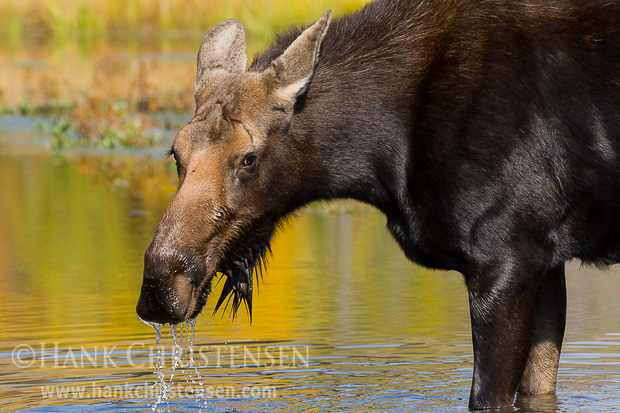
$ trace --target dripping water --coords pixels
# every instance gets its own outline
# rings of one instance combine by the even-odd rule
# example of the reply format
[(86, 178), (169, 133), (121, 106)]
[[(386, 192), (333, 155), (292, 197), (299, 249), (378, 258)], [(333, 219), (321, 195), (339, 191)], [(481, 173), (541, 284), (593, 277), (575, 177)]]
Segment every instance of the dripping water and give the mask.
[(186, 321), (186, 329), (189, 341), (189, 367), (193, 367), (195, 376), (190, 373), (189, 378), (193, 388), (198, 390), (196, 394), (198, 402), (203, 401), (205, 406), (206, 408), (207, 401), (204, 388), (203, 380), (201, 376), (194, 358), (194, 340), (195, 334), (196, 318), (193, 318)]
[(194, 358), (194, 345), (196, 318), (192, 318), (182, 324), (170, 325), (169, 335), (172, 335), (174, 346), (171, 353), (171, 363), (170, 376), (167, 380), (164, 369), (166, 356), (164, 348), (161, 343), (161, 336), (162, 324), (148, 322), (140, 320), (145, 324), (154, 329), (156, 333), (156, 337), (157, 357), (155, 365), (155, 373), (156, 379), (151, 388), (157, 388), (157, 398), (152, 408), (154, 412), (160, 404), (168, 401), (171, 388), (174, 383), (175, 375), (180, 368), (181, 376), (186, 374), (185, 368), (193, 370), (186, 379), (186, 383), (190, 384), (197, 401), (202, 402), (205, 408), (208, 402), (205, 395), (204, 382)]
[(163, 325), (158, 323), (150, 322), (140, 319), (145, 324), (155, 330), (156, 334), (156, 345), (157, 357), (155, 367), (156, 369), (154, 373), (156, 377), (155, 381), (151, 387), (154, 388), (158, 388), (157, 395), (157, 399), (155, 403), (152, 407), (153, 412), (157, 407), (157, 406), (165, 401), (167, 397), (168, 389), (165, 379), (165, 375), (163, 371), (163, 368), (165, 364), (165, 356), (161, 344), (161, 332)]

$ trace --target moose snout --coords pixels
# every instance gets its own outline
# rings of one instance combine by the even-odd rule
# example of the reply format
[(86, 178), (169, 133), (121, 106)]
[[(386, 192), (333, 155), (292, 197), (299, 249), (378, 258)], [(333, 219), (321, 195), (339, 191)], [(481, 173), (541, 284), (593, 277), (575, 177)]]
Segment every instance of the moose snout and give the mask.
[(177, 324), (184, 321), (187, 317), (188, 309), (191, 299), (180, 299), (174, 292), (167, 288), (163, 288), (157, 284), (143, 282), (140, 296), (136, 308), (137, 315), (144, 321), (152, 322), (162, 324), (168, 323), (173, 324)]
[(152, 243), (145, 254), (143, 279), (140, 296), (136, 308), (137, 315), (144, 321), (163, 324), (167, 323), (176, 324), (184, 321), (192, 316), (195, 307), (194, 284), (187, 264), (188, 260), (187, 255), (177, 251), (171, 253), (170, 249), (163, 250)]

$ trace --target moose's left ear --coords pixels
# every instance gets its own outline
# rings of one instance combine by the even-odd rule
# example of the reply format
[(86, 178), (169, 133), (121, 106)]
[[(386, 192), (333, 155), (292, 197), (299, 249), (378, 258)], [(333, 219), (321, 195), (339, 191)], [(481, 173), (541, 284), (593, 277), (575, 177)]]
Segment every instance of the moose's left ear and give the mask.
[(212, 28), (205, 37), (199, 50), (195, 91), (196, 92), (219, 76), (225, 73), (241, 73), (245, 72), (248, 60), (247, 48), (244, 27), (238, 20), (230, 19), (219, 24)]
[(319, 53), (322, 41), (327, 31), (331, 18), (331, 10), (329, 10), (314, 24), (302, 32), (302, 34), (276, 59), (272, 63), (272, 68), (269, 69), (275, 76), (277, 83), (277, 88), (278, 94), (287, 99), (293, 100), (297, 97), (305, 92), (310, 81), (313, 75), (318, 61)]

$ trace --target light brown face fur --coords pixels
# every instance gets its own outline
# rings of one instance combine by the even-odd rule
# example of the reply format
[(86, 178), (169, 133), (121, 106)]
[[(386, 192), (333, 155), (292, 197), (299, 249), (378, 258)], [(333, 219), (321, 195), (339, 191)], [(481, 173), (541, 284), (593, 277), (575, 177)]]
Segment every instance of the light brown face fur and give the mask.
[(204, 101), (188, 124), (178, 134), (174, 141), (172, 148), (179, 174), (179, 189), (177, 197), (187, 194), (189, 201), (183, 201), (182, 210), (192, 209), (188, 205), (199, 199), (225, 209), (232, 210), (255, 219), (259, 213), (256, 204), (250, 201), (256, 199), (256, 193), (261, 191), (261, 186), (268, 185), (269, 178), (259, 164), (270, 162), (270, 143), (276, 143), (274, 139), (268, 139), (269, 128), (281, 129), (287, 121), (270, 115), (268, 108), (271, 98), (259, 75), (254, 73), (224, 75), (202, 92), (205, 97), (198, 101)]
[(223, 294), (233, 294), (233, 311), (244, 299), (251, 310), (252, 272), (264, 257), (277, 222), (297, 206), (296, 201), (303, 190), (304, 166), (302, 148), (287, 135), (293, 116), (293, 110), (297, 97), (305, 91), (314, 73), (320, 44), (329, 23), (329, 13), (306, 31), (264, 72), (246, 72), (247, 56), (243, 27), (238, 21), (227, 21), (217, 26), (205, 37), (199, 53), (195, 97), (197, 108), (194, 116), (175, 138), (171, 151), (175, 159), (179, 175), (178, 192), (162, 217), (153, 240), (146, 253), (143, 286), (137, 309), (139, 316), (146, 321), (176, 323), (197, 315), (204, 306), (214, 274), (219, 271), (228, 277)]
[[(214, 254), (226, 254), (231, 242), (235, 241), (241, 226), (248, 226), (265, 219), (272, 220), (286, 212), (288, 199), (268, 195), (277, 192), (280, 186), (291, 187), (297, 179), (295, 168), (291, 166), (295, 157), (294, 149), (286, 144), (285, 131), (290, 121), (290, 114), (276, 109), (283, 104), (260, 74), (252, 73), (223, 75), (201, 92), (200, 106), (191, 120), (178, 134), (173, 143), (172, 150), (179, 174), (179, 186), (177, 194), (162, 218), (155, 239), (160, 233), (176, 240), (178, 250), (192, 246), (200, 250), (212, 248)], [(207, 272), (213, 272), (217, 269), (207, 265)], [(221, 225), (228, 219), (228, 225)], [(217, 260), (211, 260), (214, 266)]]

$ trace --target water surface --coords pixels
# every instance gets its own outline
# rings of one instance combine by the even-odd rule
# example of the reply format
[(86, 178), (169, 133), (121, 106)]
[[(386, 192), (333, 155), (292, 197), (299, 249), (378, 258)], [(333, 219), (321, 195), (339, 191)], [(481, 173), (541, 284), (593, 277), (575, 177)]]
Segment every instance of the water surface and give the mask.
[[(280, 232), (273, 246), (274, 256), (255, 297), (253, 325), (242, 310), (234, 322), (225, 313), (212, 317), (213, 299), (196, 322), (194, 349), (203, 386), (213, 393), (199, 399), (195, 393), (176, 395), (158, 408), (176, 411), (231, 411), (464, 411), (467, 404), (473, 362), (466, 292), (460, 274), (425, 270), (408, 262), (385, 229), (383, 216), (371, 210), (356, 208), (348, 212), (321, 214), (315, 209), (300, 214)], [(134, 311), (141, 284), (142, 255), (175, 188), (174, 172), (156, 149), (148, 154), (71, 152), (56, 158), (45, 147), (46, 137), (36, 133), (31, 120), (0, 120), (0, 319), (0, 409), (44, 411), (149, 411), (156, 398), (142, 393), (156, 381), (150, 356), (154, 356), (155, 332), (137, 319)], [(616, 267), (604, 272), (571, 264), (568, 273), (569, 310), (566, 341), (560, 367), (557, 397), (517, 398), (516, 411), (612, 412), (620, 406), (620, 269)], [(193, 386), (194, 368), (177, 368), (174, 382), (182, 390)], [(169, 375), (173, 340), (165, 326), (161, 344), (166, 355), (165, 373)], [(55, 397), (43, 397), (50, 390)]]

